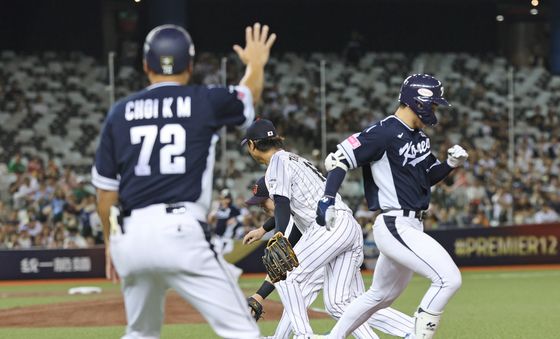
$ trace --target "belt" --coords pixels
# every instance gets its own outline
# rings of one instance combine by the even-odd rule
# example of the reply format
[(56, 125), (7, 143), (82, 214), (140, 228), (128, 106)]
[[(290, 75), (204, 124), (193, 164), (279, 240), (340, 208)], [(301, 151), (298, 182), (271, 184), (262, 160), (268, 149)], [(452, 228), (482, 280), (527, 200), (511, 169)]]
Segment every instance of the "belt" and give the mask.
[(421, 210), (418, 211), (406, 209), (401, 209), (403, 210), (382, 210), (382, 213), (386, 213), (390, 212), (395, 213), (400, 216), (401, 214), (404, 218), (405, 217), (415, 218), (421, 221), (426, 217), (427, 213), (427, 211)]
[[(172, 203), (164, 205), (166, 213), (171, 214), (181, 214), (186, 212), (187, 211), (187, 207), (186, 203)], [(123, 217), (128, 217), (132, 214), (132, 210), (127, 210), (123, 211)]]

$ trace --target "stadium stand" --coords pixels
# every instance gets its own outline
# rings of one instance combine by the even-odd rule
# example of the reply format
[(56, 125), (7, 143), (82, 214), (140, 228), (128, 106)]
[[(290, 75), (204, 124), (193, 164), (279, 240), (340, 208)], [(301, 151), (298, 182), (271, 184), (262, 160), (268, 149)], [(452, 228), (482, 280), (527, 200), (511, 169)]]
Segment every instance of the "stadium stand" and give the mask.
[[(394, 111), (400, 84), (406, 75), (417, 72), (432, 73), (444, 81), (447, 97), (453, 106), (452, 110), (439, 112), (440, 124), (429, 133), (440, 148), (433, 150), (444, 160), (447, 148), (456, 142), (467, 146), (470, 156), (467, 166), (455, 177), (434, 188), (427, 228), (446, 228), (551, 222), (560, 220), (560, 111), (560, 76), (553, 76), (540, 66), (516, 69), (514, 103), (515, 139), (514, 159), (510, 159), (508, 151), (509, 96), (507, 75), (510, 65), (501, 57), (449, 53), (439, 54), (365, 53), (358, 59), (323, 53), (301, 54), (286, 53), (272, 59), (267, 70), (268, 81), (259, 114), (276, 122), (279, 134), (287, 137), (287, 146), (322, 166), (320, 151), (320, 111), (319, 66), (321, 59), (326, 61), (328, 149), (331, 149), (351, 131), (358, 130)], [(101, 236), (89, 174), (98, 134), (109, 105), (107, 86), (107, 67), (83, 53), (45, 52), (41, 54), (20, 54), (3, 50), (0, 55), (0, 156), (0, 248), (22, 248), (32, 246), (73, 248), (100, 243)], [(241, 196), (249, 194), (248, 188), (264, 171), (239, 148), (240, 133), (228, 133), (227, 171), (221, 174), (216, 167), (216, 189), (229, 188)], [(219, 57), (202, 53), (196, 60), (194, 82), (209, 84), (219, 83)], [(130, 67), (119, 67), (116, 76), (116, 98), (122, 97), (146, 84), (143, 74)], [(359, 197), (362, 189), (356, 172), (340, 191), (352, 204), (357, 215), (368, 215)], [(230, 62), (228, 69), (229, 83), (239, 78), (241, 66)], [(247, 217), (247, 223), (257, 223), (259, 219)]]

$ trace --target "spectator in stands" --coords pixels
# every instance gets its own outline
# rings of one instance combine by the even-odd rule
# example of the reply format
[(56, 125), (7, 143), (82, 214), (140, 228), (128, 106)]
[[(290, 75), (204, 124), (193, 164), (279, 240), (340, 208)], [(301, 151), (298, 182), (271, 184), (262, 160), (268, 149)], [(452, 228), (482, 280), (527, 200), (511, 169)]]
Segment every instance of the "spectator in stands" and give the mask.
[(81, 236), (77, 227), (67, 227), (68, 233), (64, 240), (63, 244), (63, 248), (68, 249), (80, 248), (84, 248), (87, 247), (87, 242), (84, 237)]
[(48, 186), (46, 180), (40, 180), (39, 183), (39, 187), (34, 193), (33, 198), (32, 198), (34, 202), (40, 202), (42, 203), (50, 200), (52, 196), (53, 192), (53, 188)]
[(29, 234), (28, 230), (26, 226), (24, 226), (24, 227), (20, 229), (20, 231), (18, 235), (17, 243), (16, 247), (22, 249), (27, 249), (32, 247), (33, 243), (31, 236)]
[(26, 167), (24, 160), (25, 159), (22, 159), (21, 153), (17, 152), (14, 156), (10, 161), (8, 165), (8, 169), (9, 173), (11, 173), (20, 174), (25, 173)]
[(78, 186), (77, 178), (76, 174), (71, 166), (66, 166), (65, 165), (63, 174), (59, 180), (58, 184), (60, 188), (61, 187), (65, 194), (67, 194), (71, 192), (74, 188)]
[(64, 191), (60, 187), (55, 190), (54, 194), (54, 198), (52, 199), (51, 206), (52, 210), (51, 211), (52, 220), (56, 222), (57, 221), (62, 220), (62, 216), (64, 211), (64, 208), (66, 204), (65, 195)]
[(60, 171), (58, 166), (53, 159), (49, 159), (46, 167), (45, 174), (47, 178), (51, 178), (56, 180), (58, 179), (60, 175)]
[(543, 223), (547, 223), (558, 222), (560, 221), (560, 217), (558, 213), (552, 209), (549, 203), (546, 203), (542, 205), (542, 206), (535, 214), (534, 218), (534, 222), (538, 224)]
[(472, 220), (472, 226), (479, 227), (488, 227), (490, 226), (490, 222), (483, 209), (479, 207), (476, 207), (475, 210), (476, 210), (476, 214), (474, 216)]
[(41, 158), (37, 156), (33, 156), (29, 162), (28, 163), (27, 168), (27, 172), (33, 176), (36, 177), (42, 172), (43, 168), (43, 162)]
[(19, 227), (22, 229), (26, 229), (28, 233), (32, 238), (42, 233), (43, 226), (37, 219), (35, 214), (33, 213), (29, 213), (29, 221), (25, 223), (24, 223)]
[(14, 232), (12, 233), (8, 233), (6, 243), (5, 241), (6, 248), (11, 249), (15, 249), (19, 248), (18, 239), (18, 234)]
[(25, 202), (35, 190), (35, 188), (30, 177), (28, 176), (24, 176), (21, 182), (17, 187), (13, 195), (13, 203), (14, 207), (18, 208), (23, 206)]
[(3, 224), (0, 221), (0, 251), (1, 249), (5, 249), (7, 248), (6, 244), (8, 236)]
[(65, 230), (64, 226), (61, 222), (57, 222), (59, 223), (56, 223), (55, 228), (49, 240), (48, 248), (62, 248), (64, 247), (65, 239)]

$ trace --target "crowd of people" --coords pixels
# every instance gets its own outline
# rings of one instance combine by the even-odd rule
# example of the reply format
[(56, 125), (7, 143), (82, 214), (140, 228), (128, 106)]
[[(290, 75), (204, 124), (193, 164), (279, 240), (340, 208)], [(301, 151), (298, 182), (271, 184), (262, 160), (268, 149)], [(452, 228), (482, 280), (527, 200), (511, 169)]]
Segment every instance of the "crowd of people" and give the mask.
[(39, 156), (28, 159), (17, 153), (7, 165), (3, 166), (3, 178), (9, 182), (8, 190), (10, 198), (5, 201), (0, 201), (0, 249), (25, 249), (33, 247), (56, 248), (84, 248), (100, 243), (102, 239), (101, 224), (96, 212), (95, 192), (89, 183), (84, 177), (77, 175), (71, 166), (60, 167), (55, 161), (50, 160), (45, 164)]
[[(441, 123), (427, 132), (439, 148), (433, 150), (441, 160), (446, 158), (446, 150), (455, 143), (467, 146), (469, 158), (464, 168), (451, 178), (434, 187), (432, 202), (425, 223), (427, 229), (478, 227), (555, 222), (560, 221), (560, 91), (560, 80), (539, 68), (518, 70), (516, 78), (518, 91), (515, 101), (515, 145), (511, 154), (507, 81), (495, 77), (508, 66), (501, 58), (485, 58), (462, 54), (409, 56), (397, 53), (365, 53), (359, 59), (330, 54), (285, 54), (272, 58), (267, 69), (267, 82), (258, 114), (275, 122), (279, 135), (286, 136), (288, 148), (312, 160), (321, 169), (320, 145), (321, 94), (319, 83), (319, 60), (327, 60), (327, 147), (330, 151), (351, 131), (362, 129), (394, 110), (397, 104), (398, 85), (406, 75), (422, 66), (424, 72), (432, 72), (444, 81), (447, 97), (454, 108), (437, 112)], [(25, 77), (12, 77), (7, 73), (0, 80), (0, 94), (7, 94), (0, 107), (0, 116), (13, 117), (12, 121), (1, 126), (3, 146), (9, 144), (0, 155), (0, 248), (28, 248), (34, 246), (53, 248), (80, 248), (101, 243), (101, 228), (95, 208), (95, 192), (89, 182), (89, 165), (71, 163), (64, 152), (51, 145), (47, 148), (36, 134), (26, 140), (16, 129), (23, 123), (32, 125), (39, 118), (52, 122), (50, 130), (73, 134), (72, 130), (64, 125), (67, 119), (57, 119), (58, 114), (78, 106), (81, 116), (90, 108), (96, 117), (104, 115), (106, 102), (97, 99), (88, 104), (91, 93), (82, 93), (84, 103), (67, 100), (68, 108), (55, 106), (48, 96), (25, 96)], [(238, 238), (252, 227), (260, 225), (263, 217), (256, 211), (251, 212), (243, 207), (243, 198), (251, 194), (248, 188), (263, 170), (237, 148), (227, 149), (229, 158), (224, 174), (215, 176), (216, 206), (220, 204), (219, 191), (226, 188), (232, 192), (234, 203), (242, 213), (236, 219), (235, 231), (227, 233), (227, 237)], [(361, 199), (359, 173), (351, 173), (341, 192), (353, 208), (366, 233), (374, 220)], [(196, 83), (214, 84), (221, 82), (219, 57), (201, 53), (197, 58), (193, 77)], [(125, 95), (145, 81), (141, 72), (130, 68), (121, 68), (117, 75), (117, 96)], [(74, 149), (91, 160), (95, 140), (84, 137), (75, 139)], [(234, 62), (228, 62), (227, 75), (229, 84), (239, 79), (242, 68)], [(58, 73), (57, 82), (78, 92), (85, 88)], [(80, 126), (88, 135), (97, 135), (100, 127), (91, 119)], [(88, 81), (102, 83), (101, 66), (95, 65), (97, 76)], [(530, 90), (535, 84), (548, 94), (544, 97)], [(240, 140), (240, 132), (230, 131), (229, 140)], [(61, 67), (79, 68), (66, 61)], [(34, 68), (22, 62), (26, 72)], [(32, 146), (38, 152), (22, 152)], [(14, 139), (18, 142), (7, 142), (6, 138)], [(69, 60), (80, 60), (75, 55)]]

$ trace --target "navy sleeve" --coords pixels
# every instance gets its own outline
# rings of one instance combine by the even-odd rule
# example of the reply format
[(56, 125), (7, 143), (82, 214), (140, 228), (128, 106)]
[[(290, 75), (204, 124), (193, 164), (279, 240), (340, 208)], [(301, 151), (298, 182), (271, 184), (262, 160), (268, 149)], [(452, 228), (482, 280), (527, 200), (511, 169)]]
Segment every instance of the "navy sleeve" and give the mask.
[(112, 129), (112, 121), (114, 108), (109, 112), (102, 131), (99, 143), (95, 156), (95, 162), (92, 171), (92, 183), (95, 187), (106, 190), (114, 191), (118, 191), (120, 179), (118, 170), (118, 166), (115, 153), (114, 140)]
[(262, 227), (267, 233), (275, 228), (275, 219), (274, 217), (270, 217), (270, 218), (266, 220)]
[(275, 217), (276, 231), (284, 234), (289, 223), (291, 215), (290, 211), (290, 202), (287, 197), (278, 195), (274, 195), (275, 209), (274, 213)]
[(341, 185), (344, 180), (346, 173), (346, 171), (341, 168), (338, 168), (338, 167), (328, 173), (325, 190), (325, 195), (327, 196), (336, 197), (336, 195)]
[(346, 139), (337, 146), (343, 153), (349, 164), (349, 168), (353, 169), (381, 159), (386, 150), (387, 137), (386, 137), (380, 128), (375, 128), (379, 125), (373, 125), (361, 133), (357, 133), (352, 135)]
[(232, 205), (231, 207), (230, 205), (230, 213), (229, 218), (231, 218), (239, 216), (241, 214), (240, 210), (236, 207)]
[(300, 230), (299, 230), (295, 224), (294, 224), (292, 228), (292, 230), (289, 235), (288, 238), (289, 241), (293, 248), (296, 244), (298, 242), (302, 235)]
[(222, 86), (208, 87), (208, 98), (214, 112), (217, 128), (225, 125), (228, 126), (239, 126), (242, 128), (247, 128), (253, 122), (255, 115), (253, 104), (252, 94), (248, 88), (244, 86), (232, 86), (226, 87)]
[(442, 162), (437, 161), (430, 167), (428, 171), (428, 175), (430, 180), (430, 183), (432, 186), (436, 184), (442, 180), (449, 175), (453, 169), (452, 167), (447, 164), (447, 162), (440, 163)]

